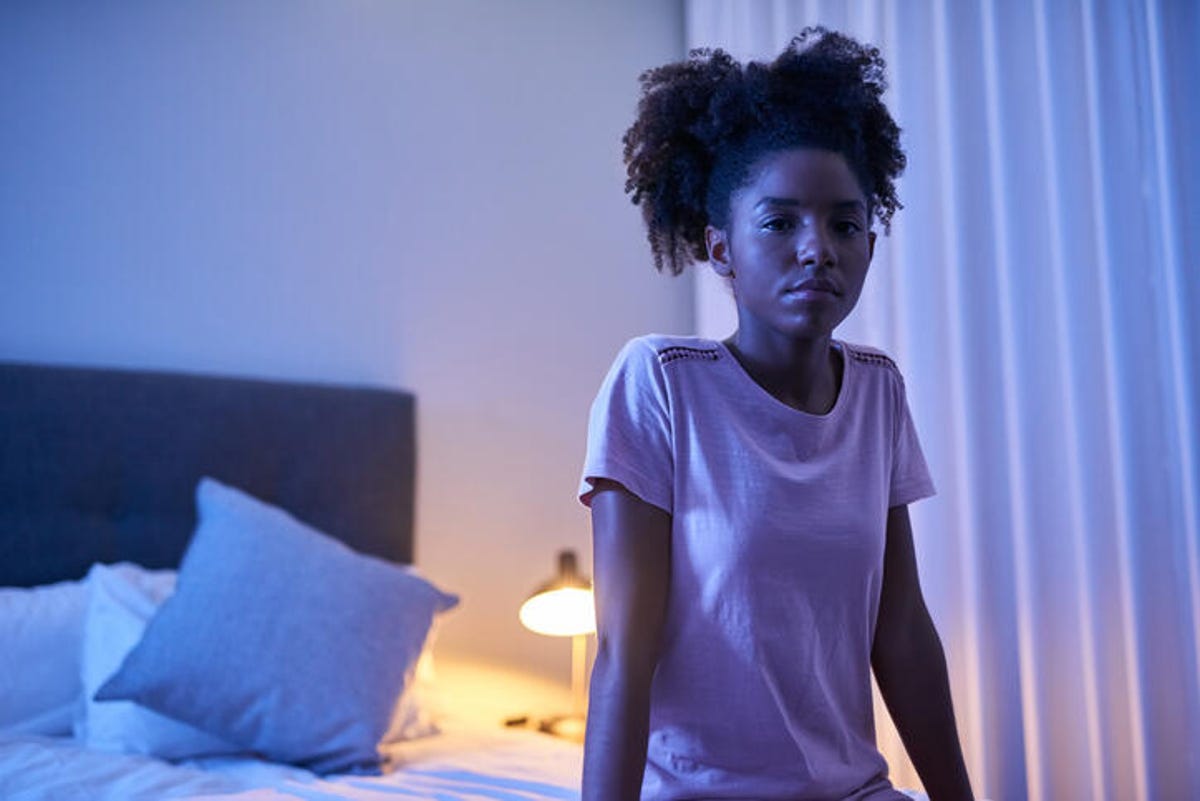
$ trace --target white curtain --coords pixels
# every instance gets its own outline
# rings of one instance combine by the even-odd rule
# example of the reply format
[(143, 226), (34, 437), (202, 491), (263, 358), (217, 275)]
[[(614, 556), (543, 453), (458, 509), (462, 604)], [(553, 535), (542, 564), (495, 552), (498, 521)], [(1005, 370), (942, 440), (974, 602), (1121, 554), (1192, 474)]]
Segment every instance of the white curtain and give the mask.
[[(924, 590), (947, 650), (961, 737), (977, 793), (1001, 801), (1200, 799), (1200, 562), (1197, 543), (1200, 458), (1200, 3), (1190, 0), (961, 0), (758, 2), (692, 0), (686, 5), (688, 46), (722, 47), (738, 57), (770, 58), (805, 25), (822, 24), (878, 44), (890, 66), (890, 106), (903, 129), (909, 160), (891, 238), (882, 238), (864, 298), (838, 335), (890, 350), (906, 374), (913, 413), (941, 494), (912, 508)], [(731, 303), (720, 283), (697, 281), (698, 333), (722, 337), (734, 328)], [(880, 706), (880, 744), (901, 786), (918, 783)]]

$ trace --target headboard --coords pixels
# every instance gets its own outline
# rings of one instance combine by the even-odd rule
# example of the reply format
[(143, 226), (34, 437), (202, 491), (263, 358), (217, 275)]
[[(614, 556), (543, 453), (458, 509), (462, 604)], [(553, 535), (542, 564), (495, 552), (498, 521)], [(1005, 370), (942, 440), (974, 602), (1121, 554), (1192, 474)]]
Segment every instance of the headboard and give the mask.
[(415, 452), (413, 395), (391, 390), (204, 376), (176, 373), (60, 367), (0, 362), (0, 586), (28, 586), (82, 577), (92, 563), (128, 560), (153, 568), (177, 566), (195, 524), (194, 489), (200, 477), (207, 475), (275, 504), (360, 551), (401, 562), (412, 562)]

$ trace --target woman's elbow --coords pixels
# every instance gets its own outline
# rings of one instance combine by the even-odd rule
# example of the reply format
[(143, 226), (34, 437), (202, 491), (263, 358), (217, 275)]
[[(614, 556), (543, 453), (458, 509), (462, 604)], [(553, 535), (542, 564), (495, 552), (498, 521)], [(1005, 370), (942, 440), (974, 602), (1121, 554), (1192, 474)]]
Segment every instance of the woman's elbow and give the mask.
[(941, 642), (931, 617), (923, 604), (917, 604), (900, 615), (880, 615), (871, 650), (871, 663), (877, 673), (909, 669), (932, 658), (944, 658)]
[(597, 636), (597, 649), (592, 671), (592, 687), (600, 686), (611, 691), (622, 690), (648, 690), (657, 664), (657, 649), (653, 643), (633, 643), (599, 632)]

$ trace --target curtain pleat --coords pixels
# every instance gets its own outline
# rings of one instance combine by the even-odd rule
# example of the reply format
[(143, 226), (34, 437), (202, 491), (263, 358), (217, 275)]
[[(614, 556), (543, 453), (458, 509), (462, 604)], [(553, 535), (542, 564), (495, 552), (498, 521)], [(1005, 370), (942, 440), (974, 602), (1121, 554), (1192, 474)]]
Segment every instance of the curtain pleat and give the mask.
[[(1053, 76), (1060, 74), (1052, 62), (1062, 51), (1052, 46), (1048, 0), (1035, 0), (1031, 15), (1035, 34), (1036, 61), (1033, 67), (1037, 86), (1038, 158), (1042, 167), (1042, 190), (1048, 222), (1047, 238), (1053, 305), (1051, 311), (1053, 356), (1058, 367), (1056, 387), (1060, 403), (1050, 411), (1061, 427), (1062, 441), (1061, 528), (1068, 536), (1069, 551), (1062, 557), (1064, 594), (1075, 604), (1079, 639), (1070, 645), (1077, 677), (1074, 695), (1067, 696), (1080, 714), (1063, 716), (1069, 728), (1054, 739), (1070, 741), (1074, 780), (1065, 768), (1050, 773), (1055, 792), (1103, 799), (1107, 794), (1102, 745), (1099, 692), (1094, 667), (1099, 659), (1096, 648), (1094, 583), (1087, 559), (1088, 549), (1084, 481), (1078, 457), (1081, 448), (1079, 362), (1072, 358), (1071, 314), (1072, 306), (1071, 289), (1066, 280), (1072, 255), (1067, 242), (1068, 221), (1063, 218), (1062, 184), (1064, 168), (1059, 157), (1070, 118), (1056, 120), (1056, 111), (1070, 108), (1057, 97)], [(1071, 729), (1070, 720), (1081, 716), (1083, 726)], [(1070, 677), (1072, 667), (1057, 671), (1060, 677)]]
[[(965, 754), (978, 793), (997, 800), (1200, 799), (1200, 410), (1197, 387), (1200, 361), (1200, 91), (1200, 3), (1167, 0), (773, 1), (693, 0), (686, 5), (688, 46), (722, 47), (741, 58), (772, 58), (804, 25), (821, 24), (878, 44), (890, 66), (889, 103), (903, 130), (910, 165), (899, 187), (905, 207), (880, 243), (863, 298), (838, 335), (889, 349), (906, 373), (910, 404), (941, 494), (912, 508), (923, 588), (944, 640)], [(697, 280), (698, 333), (725, 337), (736, 324), (728, 294), (717, 281)], [(879, 742), (900, 787), (919, 783), (881, 704), (876, 703)]]

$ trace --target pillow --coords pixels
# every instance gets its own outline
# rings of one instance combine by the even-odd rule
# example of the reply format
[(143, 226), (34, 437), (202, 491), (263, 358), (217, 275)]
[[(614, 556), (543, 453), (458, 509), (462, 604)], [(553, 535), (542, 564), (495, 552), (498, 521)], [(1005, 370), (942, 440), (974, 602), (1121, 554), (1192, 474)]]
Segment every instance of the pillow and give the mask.
[(56, 736), (70, 734), (73, 716), (80, 692), (80, 641), (87, 595), (84, 581), (67, 581), (33, 588), (0, 588), (0, 687), (0, 731)]
[[(84, 701), (77, 706), (74, 730), (76, 740), (98, 750), (146, 754), (172, 760), (236, 753), (245, 750), (197, 729), (127, 701), (95, 701), (92, 696), (105, 681), (117, 671), (126, 655), (140, 641), (147, 623), (176, 588), (176, 572), (172, 570), (150, 571), (129, 562), (113, 565), (95, 564), (86, 578), (88, 600), (84, 617), (81, 657), (81, 680)], [(414, 680), (407, 685), (384, 740), (389, 743), (437, 734), (431, 688), (433, 669), (431, 642), (427, 644), (418, 660)]]
[(436, 720), (441, 709), (436, 689), (436, 674), (433, 657), (433, 647), (439, 622), (435, 618), (410, 680), (406, 681), (403, 695), (393, 711), (393, 715), (382, 741), (386, 744), (421, 738), (441, 733)]
[(117, 670), (128, 653), (140, 640), (148, 622), (175, 588), (176, 574), (171, 570), (149, 571), (128, 562), (116, 565), (94, 564), (88, 575), (88, 601), (83, 628), (80, 677), (84, 695), (75, 719), (75, 738), (89, 747), (105, 751), (141, 753), (171, 759), (235, 753), (243, 749), (187, 725), (126, 701), (95, 701), (92, 695)]
[(197, 487), (198, 525), (180, 568), (176, 592), (163, 605), (121, 667), (95, 694), (97, 700), (130, 700), (277, 761), (293, 763), (322, 774), (337, 772), (380, 773), (386, 757), (379, 748), (394, 717), (394, 710), (412, 676), (436, 615), (453, 607), (458, 601), (402, 566), (356, 552), (276, 508), (207, 477)]

